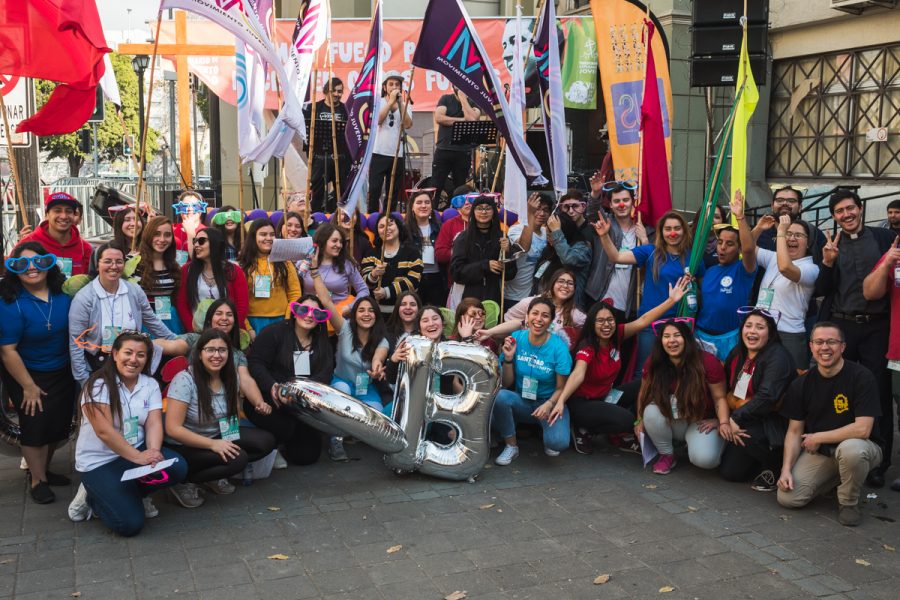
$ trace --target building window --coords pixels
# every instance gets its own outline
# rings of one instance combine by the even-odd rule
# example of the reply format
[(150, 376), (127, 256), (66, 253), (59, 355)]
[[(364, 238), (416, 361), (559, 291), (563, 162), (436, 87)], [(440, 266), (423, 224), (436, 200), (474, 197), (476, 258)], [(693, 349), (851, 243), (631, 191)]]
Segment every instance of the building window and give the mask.
[[(773, 84), (769, 122), (767, 174), (770, 178), (821, 178), (878, 180), (883, 179), (900, 179), (900, 44), (837, 52), (831, 54), (776, 60), (773, 64)], [(879, 142), (866, 140), (867, 132), (880, 126), (888, 129), (887, 141)]]

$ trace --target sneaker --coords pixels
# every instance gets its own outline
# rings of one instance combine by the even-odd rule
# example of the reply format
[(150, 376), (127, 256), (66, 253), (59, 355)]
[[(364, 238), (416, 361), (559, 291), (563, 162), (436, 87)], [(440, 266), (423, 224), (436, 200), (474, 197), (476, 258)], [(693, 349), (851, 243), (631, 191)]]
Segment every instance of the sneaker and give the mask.
[(555, 450), (545, 447), (544, 450), (545, 455), (549, 457), (557, 457), (560, 455), (560, 451)]
[(288, 463), (282, 455), (280, 451), (276, 451), (276, 456), (273, 465), (273, 470), (280, 470), (288, 468)]
[(150, 497), (144, 497), (143, 500), (144, 514), (147, 519), (158, 517), (159, 513), (158, 508), (154, 504)]
[(640, 444), (633, 434), (617, 434), (613, 445), (620, 451), (637, 454), (642, 454)]
[(203, 486), (214, 493), (220, 495), (228, 495), (234, 493), (237, 488), (226, 479), (220, 479), (214, 481), (204, 482)]
[(26, 470), (26, 472), (29, 468), (27, 462), (23, 456), (21, 459), (19, 468), (22, 470)]
[(343, 442), (343, 438), (339, 436), (332, 436), (330, 440), (328, 452), (330, 459), (337, 462), (345, 462), (349, 460), (349, 458), (344, 448)]
[(64, 475), (51, 472), (48, 470), (46, 474), (47, 481), (50, 486), (66, 486), (71, 485), (71, 479)]
[(519, 454), (519, 450), (517, 446), (512, 446), (507, 444), (501, 453), (495, 460), (495, 464), (502, 466), (508, 466)]
[(176, 484), (169, 488), (179, 504), (186, 508), (196, 508), (200, 506), (204, 503), (204, 499), (199, 493), (199, 487), (191, 483), (186, 483), (182, 484)]
[(654, 465), (653, 470), (654, 474), (665, 475), (669, 474), (676, 465), (676, 459), (674, 454), (660, 454), (659, 458)]
[(777, 490), (777, 480), (772, 470), (764, 470), (755, 478), (751, 484), (751, 489), (761, 492), (771, 492)]
[(76, 522), (82, 522), (90, 519), (92, 515), (92, 511), (88, 503), (88, 495), (84, 485), (80, 484), (75, 496), (68, 507), (68, 515), (71, 521)]
[(37, 504), (48, 504), (55, 501), (55, 495), (46, 481), (40, 481), (38, 484), (30, 488), (30, 495)]
[(593, 453), (592, 438), (590, 434), (579, 429), (573, 429), (572, 434), (574, 448), (578, 454), (589, 455)]
[(843, 526), (854, 527), (858, 525), (861, 521), (861, 514), (857, 505), (841, 505), (839, 511), (838, 520)]

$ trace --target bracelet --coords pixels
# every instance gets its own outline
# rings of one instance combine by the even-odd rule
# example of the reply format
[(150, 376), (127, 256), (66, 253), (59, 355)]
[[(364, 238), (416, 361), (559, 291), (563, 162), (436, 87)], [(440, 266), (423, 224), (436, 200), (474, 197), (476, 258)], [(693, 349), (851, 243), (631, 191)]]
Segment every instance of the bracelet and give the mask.
[(633, 425), (636, 426), (640, 425), (642, 422), (642, 418), (638, 418), (638, 419), (634, 421)]
[(719, 423), (719, 426), (729, 426), (730, 424), (729, 422), (725, 421)]
[(775, 238), (786, 238), (786, 235), (784, 234), (776, 234)]
[(740, 221), (746, 220), (745, 219), (745, 217), (735, 217), (735, 220)]
[(318, 271), (313, 271), (315, 272), (311, 272), (311, 278), (315, 279), (320, 278), (320, 273), (319, 275)]

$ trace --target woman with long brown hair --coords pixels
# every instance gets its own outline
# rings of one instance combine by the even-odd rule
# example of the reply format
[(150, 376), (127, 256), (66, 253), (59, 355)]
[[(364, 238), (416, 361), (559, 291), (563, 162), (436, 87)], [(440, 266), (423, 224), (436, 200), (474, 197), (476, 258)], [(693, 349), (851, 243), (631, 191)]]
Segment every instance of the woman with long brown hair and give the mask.
[(175, 334), (184, 333), (184, 328), (174, 307), (176, 295), (181, 283), (181, 268), (176, 259), (176, 246), (172, 221), (166, 216), (157, 216), (150, 219), (145, 227), (139, 248), (139, 260), (131, 279), (143, 289), (155, 312), (162, 322)]

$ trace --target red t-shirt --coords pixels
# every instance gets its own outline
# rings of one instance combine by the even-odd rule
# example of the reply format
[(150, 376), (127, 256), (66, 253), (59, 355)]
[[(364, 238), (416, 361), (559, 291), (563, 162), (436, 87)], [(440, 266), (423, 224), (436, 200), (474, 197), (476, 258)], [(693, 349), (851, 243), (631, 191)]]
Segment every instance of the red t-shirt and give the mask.
[[(894, 284), (894, 270), (890, 269), (887, 276), (888, 294), (890, 294), (891, 307), (890, 312), (890, 336), (888, 349), (886, 357), (890, 360), (900, 360), (900, 288)], [(885, 258), (883, 256), (872, 270), (879, 268)]]
[[(706, 419), (715, 415), (715, 407), (709, 389), (709, 384), (715, 384), (726, 381), (726, 375), (722, 364), (715, 355), (701, 350), (701, 356), (706, 378), (707, 385), (705, 389), (706, 401)], [(650, 377), (646, 363), (643, 372), (644, 379)], [(677, 380), (673, 385), (671, 392), (674, 393), (677, 386)]]
[(624, 325), (618, 325), (613, 342), (597, 351), (587, 345), (576, 353), (575, 360), (585, 362), (587, 366), (584, 380), (575, 393), (576, 396), (594, 399), (602, 399), (609, 393), (622, 366), (622, 362), (619, 349), (624, 336)]

